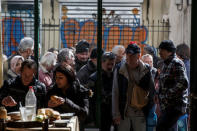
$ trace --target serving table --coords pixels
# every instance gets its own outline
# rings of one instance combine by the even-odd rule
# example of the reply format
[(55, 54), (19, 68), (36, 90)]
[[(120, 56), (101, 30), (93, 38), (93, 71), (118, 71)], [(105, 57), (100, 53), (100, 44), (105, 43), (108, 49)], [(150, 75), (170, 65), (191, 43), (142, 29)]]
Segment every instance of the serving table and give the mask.
[[(68, 121), (67, 126), (63, 127), (55, 127), (54, 124), (42, 123), (39, 127), (36, 123), (35, 121), (35, 127), (31, 125), (30, 127), (25, 126), (25, 128), (23, 128), (23, 126), (21, 127), (20, 125), (20, 128), (15, 126), (13, 126), (13, 121), (12, 124), (8, 122), (5, 122), (4, 125), (2, 123), (0, 124), (4, 126), (4, 130), (7, 131), (43, 131), (41, 130), (46, 131), (77, 131), (81, 130), (79, 128), (79, 124), (78, 117), (76, 116), (71, 116), (73, 117), (69, 118), (69, 123)], [(14, 122), (16, 125), (16, 123), (19, 124), (20, 124), (20, 123), (20, 122)], [(21, 121), (21, 123), (21, 125), (22, 123)]]

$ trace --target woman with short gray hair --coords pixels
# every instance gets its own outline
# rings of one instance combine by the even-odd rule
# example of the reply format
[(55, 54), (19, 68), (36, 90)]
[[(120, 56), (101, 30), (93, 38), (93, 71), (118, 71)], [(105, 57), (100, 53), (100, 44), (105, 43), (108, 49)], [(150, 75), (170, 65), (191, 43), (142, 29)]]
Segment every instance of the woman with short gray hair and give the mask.
[(52, 84), (52, 81), (53, 75), (51, 71), (52, 71), (56, 63), (56, 59), (57, 59), (55, 54), (51, 52), (46, 52), (48, 53), (45, 53), (42, 57), (40, 61), (39, 76), (39, 81), (45, 84), (48, 91), (49, 86), (53, 85)]

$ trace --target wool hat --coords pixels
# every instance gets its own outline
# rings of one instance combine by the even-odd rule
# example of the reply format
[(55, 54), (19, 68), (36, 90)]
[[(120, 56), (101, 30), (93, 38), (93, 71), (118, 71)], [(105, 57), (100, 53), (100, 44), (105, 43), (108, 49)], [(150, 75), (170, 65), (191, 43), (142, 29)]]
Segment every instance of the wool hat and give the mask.
[(141, 52), (140, 47), (135, 43), (131, 43), (127, 46), (126, 51), (127, 55), (129, 53), (133, 55)]
[[(90, 54), (90, 58), (93, 59), (97, 58), (97, 48), (93, 48)], [(103, 52), (103, 48), (101, 51), (101, 55), (102, 55), (104, 51)]]
[(152, 46), (148, 45), (147, 44), (144, 48), (144, 50), (148, 52), (149, 54), (154, 55), (155, 54), (154, 49)]
[(78, 42), (76, 46), (76, 55), (77, 53), (88, 52), (89, 51), (89, 47), (90, 45), (86, 40), (82, 40)]
[(164, 40), (160, 43), (159, 48), (159, 49), (163, 49), (168, 51), (171, 52), (175, 53), (176, 49), (176, 48), (174, 44), (171, 40)]

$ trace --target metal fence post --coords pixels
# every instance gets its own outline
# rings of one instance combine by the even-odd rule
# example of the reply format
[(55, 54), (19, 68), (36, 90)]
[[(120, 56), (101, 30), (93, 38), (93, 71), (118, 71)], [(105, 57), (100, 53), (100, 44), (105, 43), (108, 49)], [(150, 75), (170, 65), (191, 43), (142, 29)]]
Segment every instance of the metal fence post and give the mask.
[[(0, 44), (1, 42), (0, 49), (0, 88), (2, 86), (3, 82), (3, 61), (2, 58), (3, 60), (2, 56), (3, 58), (2, 53), (3, 53), (2, 49), (2, 45), (1, 36), (2, 36), (1, 31), (2, 30), (0, 27)], [(0, 8), (0, 25), (3, 25), (1, 23), (2, 20), (1, 17), (1, 6)], [(0, 7), (1, 5), (1, 0), (0, 2)], [(2, 27), (3, 26), (1, 26), (1, 27)]]
[(97, 83), (96, 90), (97, 94), (96, 95), (96, 108), (97, 106), (96, 111), (96, 125), (99, 129), (101, 126), (101, 98), (102, 100), (101, 95), (101, 90), (102, 86), (100, 85), (102, 85), (101, 70), (102, 66), (101, 68), (101, 62), (102, 46), (102, 0), (98, 0), (97, 11), (98, 15), (97, 20), (97, 50), (98, 48), (97, 53), (98, 54), (97, 61), (97, 81), (96, 85)]
[(196, 43), (197, 39), (196, 35), (197, 33), (197, 20), (195, 12), (197, 11), (197, 2), (196, 0), (192, 0), (192, 7), (191, 24), (191, 72), (190, 70), (191, 78), (190, 84), (191, 92), (191, 97), (190, 114), (191, 117), (190, 122), (190, 127), (191, 131), (197, 131), (197, 126), (196, 122), (197, 118), (196, 115), (197, 117), (197, 83), (196, 79), (197, 75), (197, 64), (196, 51), (197, 47)]
[[(38, 66), (39, 64), (38, 65), (39, 62), (39, 58), (38, 60), (39, 54), (39, 20), (40, 22), (39, 13), (39, 5), (38, 0), (34, 0), (34, 52), (35, 60), (37, 64)], [(38, 78), (38, 71), (36, 77)]]

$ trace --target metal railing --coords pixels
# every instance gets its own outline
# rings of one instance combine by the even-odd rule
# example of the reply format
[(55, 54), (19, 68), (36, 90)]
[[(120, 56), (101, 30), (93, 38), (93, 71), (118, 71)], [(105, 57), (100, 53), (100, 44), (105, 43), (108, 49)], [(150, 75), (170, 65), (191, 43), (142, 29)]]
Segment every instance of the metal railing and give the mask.
[[(126, 3), (121, 4), (119, 3), (112, 3), (113, 7), (110, 3), (105, 3), (102, 10), (103, 14), (102, 35), (102, 45), (103, 49), (109, 51), (116, 45), (120, 44), (126, 47), (130, 41), (137, 41), (142, 48), (147, 44), (152, 46), (156, 48), (161, 41), (165, 39), (169, 39), (170, 26), (168, 21), (158, 20), (141, 20), (140, 14), (142, 13), (140, 5), (133, 5)], [(50, 47), (60, 48), (74, 46), (78, 41), (82, 39), (86, 39), (91, 45), (93, 47), (97, 45), (97, 17), (96, 12), (97, 8), (95, 3), (89, 3), (93, 5), (91, 5), (80, 3), (82, 7), (77, 10), (74, 3), (65, 3), (61, 5), (61, 11), (59, 20), (57, 17), (49, 19), (40, 19), (39, 39), (42, 50), (42, 54), (46, 52)], [(17, 47), (23, 37), (26, 36), (34, 37), (34, 15), (33, 10), (12, 10), (8, 12), (2, 12), (2, 37), (3, 53), (9, 56), (17, 51)]]
[[(130, 41), (136, 41), (143, 45), (148, 44), (152, 46), (157, 47), (158, 43), (165, 39), (168, 39), (170, 30), (169, 22), (165, 21), (153, 21), (149, 22), (143, 21), (142, 24), (136, 25), (128, 19), (124, 19), (123, 23), (119, 24), (120, 25), (111, 23), (111, 25), (103, 24), (103, 33), (102, 31), (103, 38), (102, 45), (103, 49), (110, 51), (114, 45), (120, 44), (126, 46), (128, 45)], [(95, 20), (87, 19), (68, 19), (63, 21), (59, 20), (58, 22), (53, 20), (47, 20), (43, 19), (40, 25), (40, 43), (42, 47), (42, 52), (52, 47), (56, 47), (60, 48), (73, 46), (81, 39), (86, 39), (92, 46), (96, 46), (97, 35), (97, 31), (96, 27), (97, 23)], [(16, 52), (19, 43), (21, 38), (28, 36), (33, 37), (34, 31), (33, 18), (27, 19), (27, 20), (21, 17), (7, 16), (3, 16), (2, 21), (2, 40), (3, 50), (6, 55), (10, 55)]]

